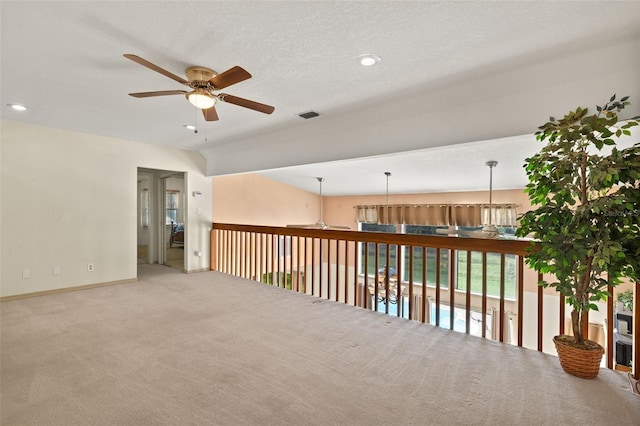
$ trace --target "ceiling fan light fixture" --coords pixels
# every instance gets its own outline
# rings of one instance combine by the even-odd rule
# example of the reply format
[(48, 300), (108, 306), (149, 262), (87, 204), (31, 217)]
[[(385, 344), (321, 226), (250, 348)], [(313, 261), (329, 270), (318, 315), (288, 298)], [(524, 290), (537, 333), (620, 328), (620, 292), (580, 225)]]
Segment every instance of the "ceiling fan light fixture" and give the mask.
[(214, 106), (217, 100), (216, 97), (207, 92), (205, 89), (198, 88), (193, 91), (186, 94), (188, 100), (191, 104), (200, 109), (208, 109)]

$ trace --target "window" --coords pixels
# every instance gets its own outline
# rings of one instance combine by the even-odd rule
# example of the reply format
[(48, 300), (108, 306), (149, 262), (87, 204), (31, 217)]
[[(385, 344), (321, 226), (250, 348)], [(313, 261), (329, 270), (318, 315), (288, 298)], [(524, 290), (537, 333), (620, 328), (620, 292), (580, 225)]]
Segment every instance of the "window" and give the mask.
[(179, 217), (179, 199), (180, 191), (170, 191), (166, 191), (165, 201), (165, 205), (166, 225), (170, 225), (173, 223), (179, 223), (178, 219)]
[[(435, 286), (437, 281), (437, 248), (426, 248), (426, 273), (427, 285)], [(423, 272), (423, 248), (419, 247), (413, 247), (413, 278), (415, 283), (424, 283)], [(444, 249), (440, 249), (440, 282), (441, 288), (448, 288), (449, 278), (449, 250)], [(433, 235), (437, 235), (436, 230), (440, 228), (448, 229), (444, 226), (431, 226), (405, 225), (405, 233), (410, 234)], [(411, 254), (409, 248), (405, 249), (405, 266), (403, 269), (403, 276), (405, 280), (409, 280), (409, 258)]]
[[(371, 276), (376, 276), (376, 264), (375, 262), (376, 244), (361, 244), (360, 255), (361, 253), (360, 272), (364, 271), (364, 260), (365, 256), (368, 257), (367, 273)], [(396, 225), (391, 225), (371, 224), (361, 223), (361, 231), (374, 232), (396, 233)], [(387, 244), (378, 244), (378, 269), (384, 268), (387, 261)], [(397, 258), (396, 253), (397, 247), (394, 245), (389, 245), (389, 268), (395, 268), (397, 264)]]
[[(396, 267), (397, 263), (396, 251), (400, 250), (401, 267), (400, 280), (407, 282), (410, 276), (410, 257), (413, 256), (413, 282), (417, 284), (425, 283), (429, 286), (435, 286), (438, 268), (440, 272), (440, 288), (448, 288), (449, 284), (450, 260), (450, 250), (440, 249), (440, 261), (437, 265), (438, 257), (437, 248), (426, 248), (426, 254), (422, 247), (413, 247), (413, 253), (405, 246), (398, 247), (390, 244), (390, 267)], [(447, 229), (448, 227), (412, 225), (383, 225), (360, 223), (362, 231), (384, 232), (429, 235), (437, 235), (437, 228)], [(500, 293), (501, 255), (496, 253), (487, 253), (487, 295), (499, 297)], [(505, 298), (514, 299), (516, 295), (516, 255), (505, 255), (505, 270), (504, 274), (505, 292)], [(467, 284), (467, 251), (454, 251), (455, 271), (455, 289), (466, 292)], [(471, 252), (470, 260), (471, 264), (471, 292), (482, 294), (482, 252)], [(371, 276), (375, 276), (375, 244), (362, 244), (360, 251), (360, 272), (364, 274), (364, 257), (368, 255), (368, 268), (367, 273)], [(383, 268), (386, 263), (386, 244), (378, 244), (378, 268)], [(499, 228), (501, 234), (509, 236), (514, 234), (514, 228)], [(426, 260), (426, 277), (423, 277), (423, 259)], [(480, 230), (482, 227), (464, 227), (464, 230)]]
[(150, 220), (150, 211), (149, 190), (145, 188), (141, 194), (141, 226), (145, 228), (149, 226)]

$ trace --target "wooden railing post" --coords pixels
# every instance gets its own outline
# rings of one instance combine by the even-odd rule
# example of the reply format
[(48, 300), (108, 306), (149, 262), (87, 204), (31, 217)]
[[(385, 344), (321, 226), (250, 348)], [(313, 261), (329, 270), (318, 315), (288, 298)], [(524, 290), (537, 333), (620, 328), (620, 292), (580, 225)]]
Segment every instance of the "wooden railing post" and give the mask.
[(213, 223), (210, 233), (210, 270), (217, 270), (217, 261), (218, 257), (217, 244), (218, 244), (217, 237), (217, 232), (214, 228)]
[(538, 301), (537, 320), (538, 324), (537, 331), (537, 351), (543, 351), (543, 316), (544, 296), (543, 287), (539, 284), (543, 279), (542, 273), (538, 271), (537, 274), (537, 287)]
[[(605, 343), (606, 347), (606, 362), (607, 368), (612, 369), (614, 368), (613, 361), (614, 339), (614, 335), (613, 331), (614, 325), (614, 302), (613, 297), (607, 297), (607, 316), (606, 314), (607, 321), (606, 326), (607, 330), (605, 330), (606, 335), (607, 339)], [(613, 296), (613, 287), (608, 285), (607, 290)]]
[[(637, 337), (640, 329), (640, 282), (636, 282), (635, 285), (633, 309), (633, 337), (632, 344), (633, 342), (632, 359), (632, 376), (637, 381), (640, 380), (640, 371), (638, 364), (640, 361), (639, 357), (640, 353), (640, 338)], [(636, 390), (640, 391), (638, 388), (638, 383), (636, 382)]]
[(457, 252), (453, 249), (449, 249), (449, 281), (448, 285), (449, 295), (449, 307), (450, 311), (449, 318), (449, 327), (452, 331), (454, 329), (454, 325), (455, 317), (454, 313), (455, 305), (455, 292), (456, 274), (457, 270), (456, 266), (457, 260)]

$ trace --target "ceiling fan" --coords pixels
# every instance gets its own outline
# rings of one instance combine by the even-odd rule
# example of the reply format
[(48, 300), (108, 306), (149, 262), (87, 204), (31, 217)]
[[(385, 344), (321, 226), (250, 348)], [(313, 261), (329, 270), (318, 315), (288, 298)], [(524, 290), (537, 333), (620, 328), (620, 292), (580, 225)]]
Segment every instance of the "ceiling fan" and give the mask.
[(496, 226), (492, 224), (493, 219), (492, 190), (492, 176), (493, 168), (497, 166), (498, 162), (494, 160), (491, 160), (484, 163), (489, 167), (490, 171), (489, 196), (489, 223), (483, 226), (484, 227), (480, 230), (469, 231), (456, 229), (437, 229), (436, 234), (457, 235), (467, 237), (489, 239), (497, 239), (500, 235), (499, 231)]
[(275, 107), (223, 93), (214, 93), (229, 86), (251, 78), (251, 74), (239, 66), (235, 66), (219, 74), (208, 68), (200, 66), (189, 67), (185, 70), (186, 80), (136, 55), (124, 53), (124, 57), (146, 67), (190, 88), (190, 91), (182, 90), (171, 90), (147, 92), (129, 93), (131, 97), (141, 98), (172, 95), (184, 95), (191, 104), (202, 110), (206, 121), (218, 121), (218, 117), (215, 106), (218, 101), (222, 101), (267, 114), (271, 114)]
[(322, 187), (322, 183), (324, 179), (321, 177), (317, 177), (319, 184), (320, 206), (320, 218), (317, 222), (313, 224), (291, 225), (287, 225), (287, 227), (295, 228), (314, 229), (323, 229), (321, 230), (330, 229), (341, 229), (343, 230), (348, 229), (352, 229), (348, 226), (338, 225), (327, 225), (323, 220), (323, 208)]

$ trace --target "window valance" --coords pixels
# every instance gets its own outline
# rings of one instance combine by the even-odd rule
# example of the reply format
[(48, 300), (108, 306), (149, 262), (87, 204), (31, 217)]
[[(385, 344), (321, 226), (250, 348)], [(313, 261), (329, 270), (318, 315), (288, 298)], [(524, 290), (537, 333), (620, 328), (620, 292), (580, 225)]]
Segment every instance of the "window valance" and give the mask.
[(490, 223), (497, 226), (506, 227), (516, 227), (517, 211), (519, 205), (514, 204), (395, 204), (393, 205), (356, 205), (357, 215), (356, 221), (363, 223), (395, 224), (438, 226), (482, 226)]

